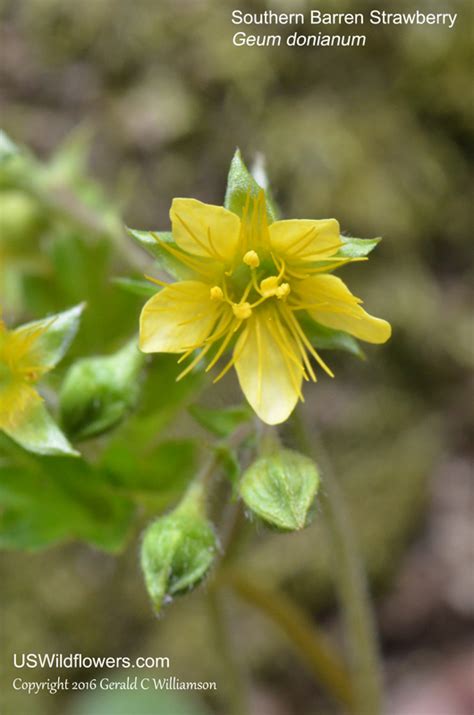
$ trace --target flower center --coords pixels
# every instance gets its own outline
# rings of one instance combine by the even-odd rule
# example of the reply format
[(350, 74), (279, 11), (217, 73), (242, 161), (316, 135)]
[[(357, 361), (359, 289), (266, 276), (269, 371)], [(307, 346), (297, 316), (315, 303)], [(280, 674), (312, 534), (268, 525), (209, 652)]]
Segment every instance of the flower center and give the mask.
[(228, 274), (224, 275), (222, 285), (215, 285), (210, 288), (210, 300), (227, 302), (231, 307), (236, 318), (243, 320), (250, 318), (253, 309), (269, 299), (285, 300), (290, 292), (290, 284), (284, 281), (285, 266), (283, 260), (279, 261), (272, 255), (260, 255), (254, 250), (249, 250), (244, 254), (240, 263)]

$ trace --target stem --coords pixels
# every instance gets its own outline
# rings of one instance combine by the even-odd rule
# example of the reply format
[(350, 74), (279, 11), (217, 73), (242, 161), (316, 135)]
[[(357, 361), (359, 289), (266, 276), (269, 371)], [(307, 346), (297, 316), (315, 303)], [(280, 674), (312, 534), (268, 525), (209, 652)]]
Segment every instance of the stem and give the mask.
[(248, 715), (247, 699), (246, 694), (247, 688), (240, 667), (234, 654), (235, 650), (232, 645), (219, 595), (215, 589), (211, 588), (208, 592), (208, 603), (210, 620), (220, 664), (227, 690), (227, 699), (229, 707), (229, 715)]
[(337, 567), (335, 573), (339, 599), (342, 610), (347, 636), (354, 691), (354, 708), (356, 713), (362, 715), (381, 715), (383, 702), (379, 653), (374, 616), (371, 605), (367, 581), (350, 517), (341, 488), (337, 479), (326, 451), (317, 435), (313, 431), (310, 441), (301, 415), (297, 413), (294, 420), (295, 434), (301, 449), (316, 460), (321, 468), (325, 490), (323, 497), (326, 509), (328, 527), (331, 535), (333, 551), (332, 558)]
[(303, 611), (284, 595), (263, 585), (248, 581), (244, 574), (234, 567), (223, 571), (217, 581), (223, 585), (228, 585), (244, 600), (261, 611), (285, 632), (304, 663), (329, 694), (341, 703), (352, 709), (353, 704), (352, 689), (348, 676), (333, 650), (323, 634), (317, 630), (312, 622)]

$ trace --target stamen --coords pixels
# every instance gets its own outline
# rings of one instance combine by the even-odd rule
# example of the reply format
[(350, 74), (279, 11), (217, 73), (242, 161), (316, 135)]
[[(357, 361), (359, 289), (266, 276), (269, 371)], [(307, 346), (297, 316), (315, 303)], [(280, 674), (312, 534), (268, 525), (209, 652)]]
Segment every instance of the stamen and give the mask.
[(275, 293), (278, 299), (285, 299), (289, 294), (291, 289), (289, 284), (287, 283), (283, 283), (277, 288)]
[(228, 345), (230, 341), (239, 328), (243, 321), (237, 321), (235, 325), (231, 330), (229, 327), (228, 333), (226, 337), (223, 341), (217, 352), (212, 359), (206, 368), (206, 372), (210, 371), (212, 368), (218, 361), (224, 352)]
[(258, 255), (256, 251), (252, 250), (248, 251), (247, 251), (243, 257), (243, 262), (247, 265), (252, 268), (257, 268), (260, 264), (260, 260)]
[(252, 310), (251, 306), (247, 301), (242, 303), (232, 305), (233, 312), (236, 318), (240, 320), (248, 319), (252, 315)]
[(222, 288), (216, 285), (210, 288), (210, 296), (211, 300), (216, 301), (220, 301), (224, 300), (224, 294)]
[(279, 280), (277, 276), (271, 276), (262, 280), (260, 284), (260, 291), (261, 295), (267, 298), (275, 295), (278, 287), (278, 282)]
[(297, 320), (291, 311), (286, 311), (285, 315), (289, 318), (291, 325), (288, 326), (292, 329), (293, 334), (297, 334), (300, 336), (303, 343), (306, 348), (328, 375), (334, 378), (334, 374), (322, 359), (310, 342), (307, 337)]

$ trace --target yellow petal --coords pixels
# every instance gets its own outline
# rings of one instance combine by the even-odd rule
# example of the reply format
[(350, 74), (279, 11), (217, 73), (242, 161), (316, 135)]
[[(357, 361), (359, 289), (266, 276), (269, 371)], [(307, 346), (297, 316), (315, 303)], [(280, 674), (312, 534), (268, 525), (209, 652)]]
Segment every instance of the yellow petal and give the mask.
[(175, 198), (172, 203), (170, 214), (172, 225), (173, 237), (180, 248), (189, 253), (210, 258), (227, 263), (232, 260), (238, 247), (240, 231), (240, 220), (238, 216), (222, 207), (206, 204), (194, 199)]
[(308, 312), (316, 321), (328, 327), (347, 332), (362, 340), (373, 343), (384, 343), (391, 337), (391, 327), (388, 322), (370, 315), (359, 305), (361, 301), (352, 294), (342, 280), (332, 275), (320, 275), (300, 281), (298, 288), (300, 298), (305, 305), (309, 305)]
[(278, 424), (286, 420), (293, 410), (301, 393), (301, 386), (303, 370), (294, 342), (279, 321), (277, 311), (261, 309), (250, 318), (235, 347), (236, 369), (241, 388), (246, 398), (261, 420), (268, 424)]
[(30, 412), (42, 399), (33, 387), (25, 382), (18, 379), (12, 381), (7, 385), (0, 389), (0, 430), (7, 430), (16, 428), (28, 415)]
[(340, 229), (338, 221), (334, 219), (316, 220), (295, 220), (278, 221), (271, 224), (269, 228), (271, 246), (278, 255), (287, 260), (317, 261), (332, 256), (342, 244), (340, 238)]
[(182, 281), (165, 288), (150, 299), (143, 308), (140, 318), (140, 349), (144, 352), (150, 353), (157, 352), (166, 352), (173, 353), (184, 352), (203, 343), (210, 333), (222, 311), (222, 303), (211, 300), (209, 285), (196, 281)]

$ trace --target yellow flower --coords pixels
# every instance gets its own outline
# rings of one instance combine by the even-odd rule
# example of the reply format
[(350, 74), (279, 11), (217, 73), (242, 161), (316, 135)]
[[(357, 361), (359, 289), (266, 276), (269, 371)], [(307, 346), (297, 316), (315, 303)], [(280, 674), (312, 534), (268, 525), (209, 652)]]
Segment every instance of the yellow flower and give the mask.
[(8, 331), (4, 323), (0, 320), (0, 430), (9, 430), (18, 427), (22, 421), (42, 399), (35, 388), (35, 384), (48, 369), (42, 362), (38, 344), (39, 340), (48, 327), (25, 326)]
[(281, 423), (288, 418), (302, 394), (302, 379), (317, 381), (311, 357), (329, 374), (334, 375), (308, 340), (298, 318), (306, 314), (322, 325), (349, 333), (368, 342), (383, 343), (390, 337), (391, 329), (387, 322), (369, 315), (340, 279), (326, 272), (359, 258), (345, 258), (336, 255), (342, 244), (337, 220), (282, 220), (268, 224), (264, 191), (254, 199), (248, 199), (241, 217), (221, 207), (205, 204), (193, 199), (174, 199), (170, 213), (175, 246), (161, 240), (160, 245), (191, 271), (191, 278), (171, 284), (158, 283), (165, 287), (145, 304), (140, 318), (140, 347), (145, 352), (182, 353), (181, 362), (199, 348), (198, 353), (178, 377), (183, 377), (209, 352), (212, 356), (206, 370), (211, 369), (229, 348), (233, 347), (232, 356), (215, 380), (219, 380), (234, 364), (243, 393), (261, 420), (269, 424)]

